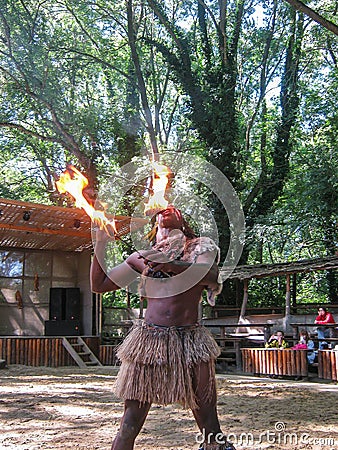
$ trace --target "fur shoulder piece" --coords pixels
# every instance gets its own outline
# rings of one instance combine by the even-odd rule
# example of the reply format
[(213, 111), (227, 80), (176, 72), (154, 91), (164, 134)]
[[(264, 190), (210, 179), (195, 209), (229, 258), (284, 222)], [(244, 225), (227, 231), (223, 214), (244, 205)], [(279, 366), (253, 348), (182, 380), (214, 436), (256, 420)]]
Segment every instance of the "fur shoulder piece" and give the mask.
[(209, 251), (216, 252), (217, 254), (216, 258), (216, 262), (218, 265), (220, 256), (220, 252), (218, 247), (213, 240), (207, 237), (200, 237), (187, 241), (184, 250), (184, 255), (182, 258), (183, 261), (191, 262), (192, 263), (196, 262), (198, 256), (203, 254)]
[[(167, 255), (169, 259), (178, 259), (190, 263), (196, 263), (198, 256), (208, 252), (213, 252), (216, 254), (215, 261), (218, 265), (220, 258), (220, 252), (219, 248), (211, 238), (207, 237), (199, 237), (189, 240), (181, 233), (172, 233), (171, 236), (158, 243), (153, 247), (154, 249), (162, 252)], [(211, 306), (215, 306), (215, 298), (221, 291), (223, 286), (220, 276), (216, 285), (211, 287), (206, 287), (207, 293), (207, 298), (208, 302)]]
[[(191, 263), (195, 263), (199, 255), (201, 255), (207, 252), (216, 252), (216, 256), (215, 261), (217, 265), (220, 260), (220, 249), (212, 239), (207, 237), (200, 237), (187, 241), (185, 246), (184, 253), (183, 257), (180, 259)], [(217, 285), (212, 287), (207, 287), (207, 298), (208, 302), (211, 306), (215, 306), (216, 296), (222, 291), (223, 285), (220, 275), (217, 281)]]

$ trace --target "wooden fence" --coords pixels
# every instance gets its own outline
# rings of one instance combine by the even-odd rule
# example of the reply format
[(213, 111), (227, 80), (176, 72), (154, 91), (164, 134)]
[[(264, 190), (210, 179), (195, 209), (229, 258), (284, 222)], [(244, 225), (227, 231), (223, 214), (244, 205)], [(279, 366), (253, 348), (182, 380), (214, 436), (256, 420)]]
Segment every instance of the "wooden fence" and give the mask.
[[(62, 345), (62, 337), (18, 337), (4, 337), (0, 338), (0, 359), (4, 359), (8, 365), (17, 364), (31, 366), (45, 366), (49, 367), (72, 366), (77, 364)], [(83, 337), (83, 339), (95, 355), (99, 357), (99, 346), (100, 338), (95, 336)], [(72, 338), (68, 339), (72, 342)], [(75, 343), (76, 338), (73, 339)]]
[[(16, 337), (0, 337), (0, 359), (4, 359), (8, 365), (15, 364), (31, 366), (45, 366), (49, 367), (76, 366), (75, 362), (63, 346), (61, 337)], [(298, 376), (307, 377), (308, 373), (307, 350), (251, 348), (241, 349), (243, 369), (244, 372), (267, 375)], [(318, 377), (338, 382), (338, 350), (318, 350)], [(117, 345), (100, 345), (100, 338), (96, 336), (82, 338), (100, 360), (102, 364), (111, 366), (119, 364), (116, 355)]]
[(242, 354), (242, 359), (243, 371), (249, 373), (269, 375), (284, 376), (300, 376), (304, 377), (308, 376), (307, 350), (276, 349), (254, 348), (246, 348), (241, 350)]
[(318, 377), (323, 379), (327, 379), (338, 382), (338, 350), (318, 350)]
[(101, 345), (100, 348), (99, 358), (102, 364), (105, 365), (111, 366), (118, 365), (119, 363), (116, 357), (116, 345)]

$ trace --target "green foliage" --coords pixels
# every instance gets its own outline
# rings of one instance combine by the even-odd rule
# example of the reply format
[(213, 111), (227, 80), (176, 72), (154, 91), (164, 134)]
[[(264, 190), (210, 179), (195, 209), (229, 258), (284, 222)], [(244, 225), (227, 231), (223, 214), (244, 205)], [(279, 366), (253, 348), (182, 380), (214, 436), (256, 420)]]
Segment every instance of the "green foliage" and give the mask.
[(285, 307), (285, 277), (275, 277), (271, 278), (255, 279), (250, 280), (249, 291), (248, 307), (268, 307), (277, 306), (281, 308)]
[[(103, 3), (69, 0), (39, 2), (35, 1), (4, 0), (0, 13), (0, 161), (2, 168), (0, 179), (0, 196), (38, 202), (55, 203), (61, 200), (55, 191), (54, 178), (71, 162), (89, 175), (92, 187), (116, 198), (118, 188), (104, 189), (111, 174), (140, 154), (149, 155), (149, 127), (145, 117), (150, 113), (159, 147), (198, 155), (213, 163), (232, 181), (242, 202), (248, 224), (247, 239), (243, 261), (248, 263), (288, 261), (336, 254), (337, 248), (337, 146), (338, 118), (336, 109), (338, 44), (334, 35), (282, 2), (263, 0), (256, 5), (239, 0), (209, 2), (206, 8), (203, 2), (134, 2), (133, 27), (137, 51), (149, 112), (141, 95), (141, 85), (128, 35), (126, 2)], [(229, 231), (224, 224), (224, 212), (203, 186), (196, 184), (196, 192), (208, 201), (218, 223), (223, 253), (227, 250)], [(123, 195), (117, 211), (130, 214), (145, 194), (145, 179), (136, 186), (129, 180), (131, 187)], [(308, 293), (309, 282), (302, 284), (298, 294), (300, 298), (336, 298), (336, 282), (332, 276), (329, 281), (322, 279), (323, 293), (316, 288)], [(268, 282), (254, 288), (253, 301), (282, 301), (278, 285)], [(325, 12), (330, 20), (334, 20), (335, 2), (328, 0)], [(106, 302), (120, 302), (124, 294), (112, 294)], [(320, 10), (321, 4), (315, 0), (312, 8)], [(127, 243), (121, 252), (128, 252), (132, 243)]]
[[(103, 294), (102, 299), (102, 304), (103, 308), (109, 308), (113, 307), (118, 308), (127, 308), (127, 292), (123, 290), (118, 290), (120, 291), (116, 291)], [(130, 296), (130, 308), (139, 308), (140, 304), (139, 296), (131, 293)]]
[[(285, 277), (270, 277), (272, 278), (254, 279), (250, 280), (249, 291), (248, 308), (258, 307), (261, 308), (265, 308), (277, 306), (283, 310), (285, 307), (285, 292), (286, 286)], [(312, 272), (314, 273), (297, 274), (296, 281), (296, 293), (297, 303), (305, 304), (309, 303), (326, 303), (329, 296), (329, 290), (325, 272)], [(294, 288), (293, 283), (291, 285), (291, 290)]]

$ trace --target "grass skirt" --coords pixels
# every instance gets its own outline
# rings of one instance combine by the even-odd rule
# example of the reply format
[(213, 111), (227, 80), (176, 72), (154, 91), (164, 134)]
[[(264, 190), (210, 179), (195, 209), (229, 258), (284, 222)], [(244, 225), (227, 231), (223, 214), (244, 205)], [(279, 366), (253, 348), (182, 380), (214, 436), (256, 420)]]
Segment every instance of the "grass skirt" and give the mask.
[(192, 409), (198, 408), (196, 396), (196, 389), (197, 381), (194, 376), (197, 366), (203, 362), (208, 363), (209, 371), (209, 379), (205, 388), (204, 401), (212, 401), (215, 390), (215, 360), (220, 353), (219, 348), (209, 331), (202, 326), (197, 325), (182, 327), (166, 327), (148, 324), (142, 321), (137, 321), (117, 351), (117, 355), (122, 363), (118, 375), (115, 388), (117, 394), (120, 398), (164, 405), (172, 403), (179, 403)]

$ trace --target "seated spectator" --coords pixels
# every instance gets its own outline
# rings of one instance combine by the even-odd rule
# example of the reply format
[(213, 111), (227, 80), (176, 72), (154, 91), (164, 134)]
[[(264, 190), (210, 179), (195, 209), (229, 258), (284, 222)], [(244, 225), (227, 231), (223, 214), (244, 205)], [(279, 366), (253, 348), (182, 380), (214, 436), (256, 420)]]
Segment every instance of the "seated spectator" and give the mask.
[[(329, 327), (328, 327), (321, 326), (317, 328), (317, 333), (319, 341), (319, 349), (323, 349), (328, 348), (328, 344), (324, 340), (325, 338), (329, 338), (333, 337), (334, 333), (334, 329)], [(330, 324), (334, 324), (335, 322), (333, 316), (330, 312), (329, 313), (325, 307), (320, 307), (318, 310), (318, 315), (315, 320), (315, 324), (321, 325)]]
[(286, 348), (289, 346), (288, 345), (284, 338), (284, 334), (283, 331), (277, 331), (276, 333), (271, 336), (265, 345), (265, 348)]
[(315, 360), (316, 355), (314, 342), (310, 339), (310, 337), (309, 333), (305, 330), (301, 330), (300, 332), (299, 341), (296, 345), (291, 348), (294, 350), (298, 350), (302, 349), (307, 350), (314, 350), (307, 353), (307, 357), (308, 361), (309, 364), (313, 364)]

